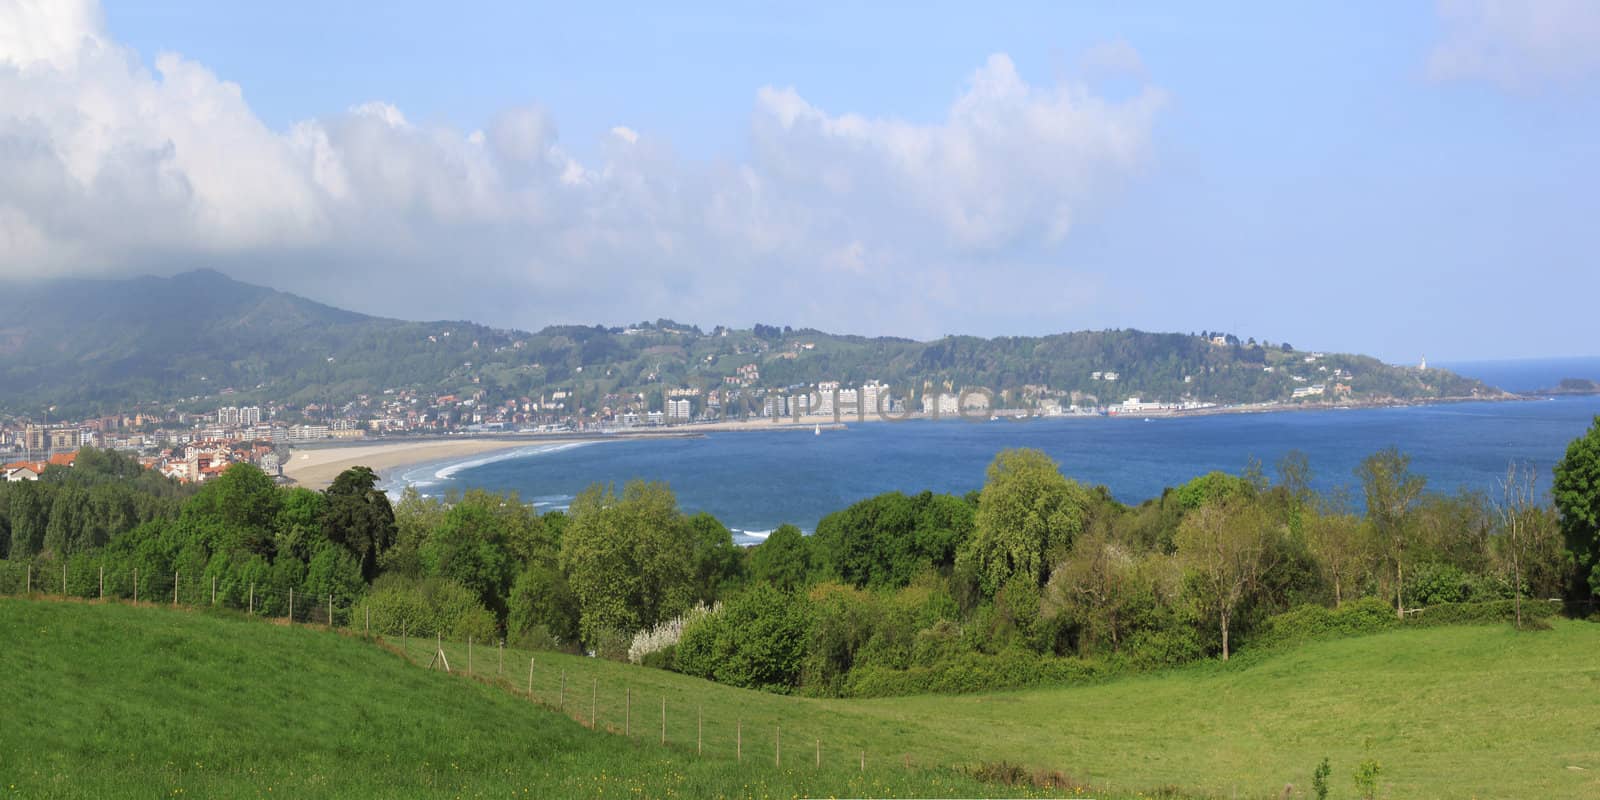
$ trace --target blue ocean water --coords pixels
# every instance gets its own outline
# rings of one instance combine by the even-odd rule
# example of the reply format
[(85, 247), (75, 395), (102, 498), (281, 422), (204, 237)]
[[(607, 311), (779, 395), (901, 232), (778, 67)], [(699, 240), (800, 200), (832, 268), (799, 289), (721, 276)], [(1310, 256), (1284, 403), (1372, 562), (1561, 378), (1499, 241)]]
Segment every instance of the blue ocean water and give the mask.
[(450, 465), (419, 465), (398, 477), (431, 493), (470, 487), (515, 491), (544, 508), (561, 508), (589, 484), (642, 478), (669, 482), (685, 510), (711, 512), (748, 542), (787, 522), (811, 531), (822, 516), (861, 499), (891, 490), (965, 492), (982, 486), (985, 469), (998, 451), (1013, 447), (1039, 448), (1058, 461), (1066, 474), (1088, 483), (1105, 485), (1124, 502), (1139, 502), (1211, 469), (1241, 473), (1254, 457), (1268, 470), (1290, 449), (1307, 453), (1318, 488), (1358, 487), (1353, 471), (1363, 457), (1393, 444), (1413, 457), (1413, 469), (1427, 476), (1431, 488), (1492, 490), (1510, 460), (1531, 462), (1549, 485), (1549, 469), (1600, 412), (1600, 398), (1587, 397), (1397, 408), (1242, 414), (1181, 418), (1063, 418), (1029, 421), (865, 423), (814, 435), (812, 431), (714, 432), (698, 439), (618, 440), (582, 445), (545, 445)]

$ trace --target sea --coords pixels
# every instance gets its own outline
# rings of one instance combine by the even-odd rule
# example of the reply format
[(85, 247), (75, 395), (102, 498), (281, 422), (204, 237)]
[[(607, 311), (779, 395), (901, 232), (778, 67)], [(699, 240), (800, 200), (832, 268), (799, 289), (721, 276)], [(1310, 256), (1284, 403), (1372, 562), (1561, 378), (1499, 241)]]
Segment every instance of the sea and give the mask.
[[(982, 487), (987, 467), (1001, 449), (1023, 447), (1040, 449), (1058, 462), (1065, 474), (1089, 485), (1105, 485), (1118, 500), (1135, 504), (1213, 469), (1239, 474), (1257, 461), (1271, 478), (1277, 462), (1292, 450), (1307, 454), (1315, 488), (1360, 495), (1354, 468), (1368, 455), (1393, 445), (1412, 457), (1412, 470), (1427, 477), (1429, 489), (1493, 491), (1511, 461), (1532, 465), (1548, 488), (1552, 466), (1600, 414), (1600, 397), (1554, 397), (1512, 402), (1471, 402), (1389, 408), (1226, 414), (1186, 417), (1069, 417), (1026, 420), (869, 422), (839, 429), (708, 432), (703, 438), (637, 439), (537, 445), (458, 461), (413, 465), (390, 480), (391, 492), (409, 484), (430, 495), (471, 488), (515, 492), (542, 510), (564, 509), (578, 492), (595, 483), (623, 484), (632, 479), (667, 482), (685, 511), (713, 513), (745, 544), (757, 542), (785, 522), (810, 533), (822, 517), (859, 500), (889, 491), (965, 493)], [(1600, 357), (1437, 364), (1513, 392), (1533, 391), (1572, 376), (1600, 380)]]

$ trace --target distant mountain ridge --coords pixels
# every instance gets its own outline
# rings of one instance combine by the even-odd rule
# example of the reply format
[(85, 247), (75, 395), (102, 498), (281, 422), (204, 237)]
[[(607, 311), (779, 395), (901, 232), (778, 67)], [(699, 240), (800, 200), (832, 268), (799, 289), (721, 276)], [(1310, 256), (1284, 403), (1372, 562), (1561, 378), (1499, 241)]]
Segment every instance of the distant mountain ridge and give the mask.
[[(202, 270), (166, 278), (68, 279), (0, 284), (0, 410), (32, 416), (53, 405), (59, 415), (118, 411), (142, 404), (221, 405), (221, 399), (337, 404), (390, 388), (483, 395), (486, 403), (539, 395), (560, 388), (580, 388), (587, 397), (626, 397), (673, 386), (777, 389), (836, 379), (848, 386), (875, 379), (888, 382), (899, 396), (985, 386), (1009, 406), (1045, 391), (1104, 404), (1136, 396), (1149, 400), (1188, 398), (1225, 403), (1289, 400), (1296, 388), (1324, 385), (1327, 398), (1341, 387), (1356, 401), (1413, 400), (1499, 394), (1496, 390), (1446, 371), (1391, 366), (1364, 355), (1312, 354), (1235, 339), (1130, 330), (1090, 331), (1035, 337), (947, 337), (929, 342), (889, 337), (872, 338), (758, 325), (753, 329), (701, 329), (667, 320), (625, 328), (555, 326), (533, 333), (453, 321), (415, 322), (364, 315)], [(738, 392), (730, 411), (751, 411), (751, 392)]]

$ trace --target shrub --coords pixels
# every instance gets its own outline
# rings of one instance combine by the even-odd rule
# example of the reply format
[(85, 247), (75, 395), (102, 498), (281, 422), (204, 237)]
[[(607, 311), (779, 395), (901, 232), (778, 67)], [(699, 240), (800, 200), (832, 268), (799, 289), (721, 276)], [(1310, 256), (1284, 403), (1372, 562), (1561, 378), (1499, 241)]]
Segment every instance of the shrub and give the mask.
[(627, 660), (636, 664), (645, 662), (646, 656), (670, 647), (675, 647), (679, 641), (686, 625), (701, 616), (711, 613), (714, 609), (701, 604), (677, 616), (635, 633), (627, 650)]
[(801, 672), (809, 605), (805, 597), (787, 594), (765, 583), (758, 583), (727, 601), (719, 612), (705, 614), (685, 627), (675, 654), (675, 662), (681, 671), (730, 685), (784, 692), (798, 685)]
[(862, 666), (850, 672), (843, 693), (853, 697), (876, 697), (934, 693), (964, 693), (1033, 686), (1084, 683), (1099, 679), (1111, 673), (1112, 669), (1101, 662), (1086, 659), (1043, 656), (1021, 648), (1012, 648), (995, 655), (966, 652), (940, 661), (930, 666), (914, 666), (908, 669), (899, 670), (876, 666)]
[(352, 619), (361, 618), (370, 610), (374, 630), (385, 635), (400, 635), (403, 631), (413, 636), (435, 634), (458, 640), (473, 639), (484, 642), (492, 641), (499, 637), (495, 617), (482, 604), (475, 593), (453, 580), (436, 578), (420, 580), (398, 576), (382, 576), (358, 605), (352, 609)]
[(668, 646), (659, 650), (650, 652), (643, 657), (642, 664), (647, 667), (671, 671), (675, 669), (675, 646)]
[(1470, 573), (1452, 564), (1424, 563), (1411, 570), (1406, 576), (1405, 595), (1408, 604), (1427, 607), (1447, 603), (1481, 602), (1506, 598), (1511, 595), (1511, 588), (1505, 581), (1474, 573)]
[(507, 643), (512, 646), (524, 649), (577, 653), (576, 640), (563, 641), (557, 637), (545, 626), (540, 623), (528, 627), (508, 632)]
[[(1469, 603), (1448, 603), (1431, 606), (1421, 609), (1407, 617), (1406, 624), (1425, 626), (1459, 624), (1488, 624), (1509, 622), (1515, 620), (1515, 600), (1496, 600), (1487, 602)], [(1532, 621), (1536, 624), (1547, 621), (1560, 613), (1560, 604), (1526, 599), (1522, 603), (1522, 614), (1525, 621)]]
[(1385, 630), (1397, 624), (1393, 610), (1385, 603), (1375, 598), (1363, 598), (1343, 605), (1338, 609), (1331, 609), (1318, 605), (1303, 605), (1264, 620), (1249, 641), (1250, 646), (1265, 647), (1329, 638), (1367, 634)]
[(1206, 656), (1207, 644), (1193, 627), (1175, 626), (1165, 628), (1138, 630), (1130, 636), (1120, 658), (1133, 668), (1141, 671), (1177, 666), (1199, 660)]

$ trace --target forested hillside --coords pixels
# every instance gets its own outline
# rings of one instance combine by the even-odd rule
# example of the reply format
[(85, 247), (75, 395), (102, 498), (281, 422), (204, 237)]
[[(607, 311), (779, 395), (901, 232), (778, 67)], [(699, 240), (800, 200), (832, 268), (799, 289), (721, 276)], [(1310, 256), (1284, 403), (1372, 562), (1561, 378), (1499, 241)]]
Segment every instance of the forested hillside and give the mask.
[(0, 410), (32, 415), (54, 405), (58, 416), (125, 411), (137, 405), (184, 402), (202, 412), (225, 402), (340, 403), (388, 389), (476, 394), (490, 403), (567, 388), (583, 398), (655, 392), (677, 386), (712, 389), (750, 364), (760, 373), (726, 403), (729, 415), (754, 412), (759, 393), (833, 380), (848, 386), (879, 379), (891, 385), (896, 397), (976, 387), (992, 390), (1003, 407), (1026, 407), (1045, 393), (1102, 405), (1128, 399), (1230, 403), (1289, 401), (1295, 388), (1324, 384), (1327, 392), (1317, 398), (1377, 402), (1496, 394), (1489, 387), (1442, 370), (1392, 366), (1366, 356), (1315, 353), (1210, 331), (1188, 334), (1115, 330), (987, 339), (956, 335), (928, 342), (842, 335), (767, 325), (706, 330), (666, 320), (622, 327), (557, 325), (532, 333), (461, 322), (412, 322), (366, 316), (235, 280), (209, 270), (163, 278), (72, 280), (10, 284), (0, 290)]

